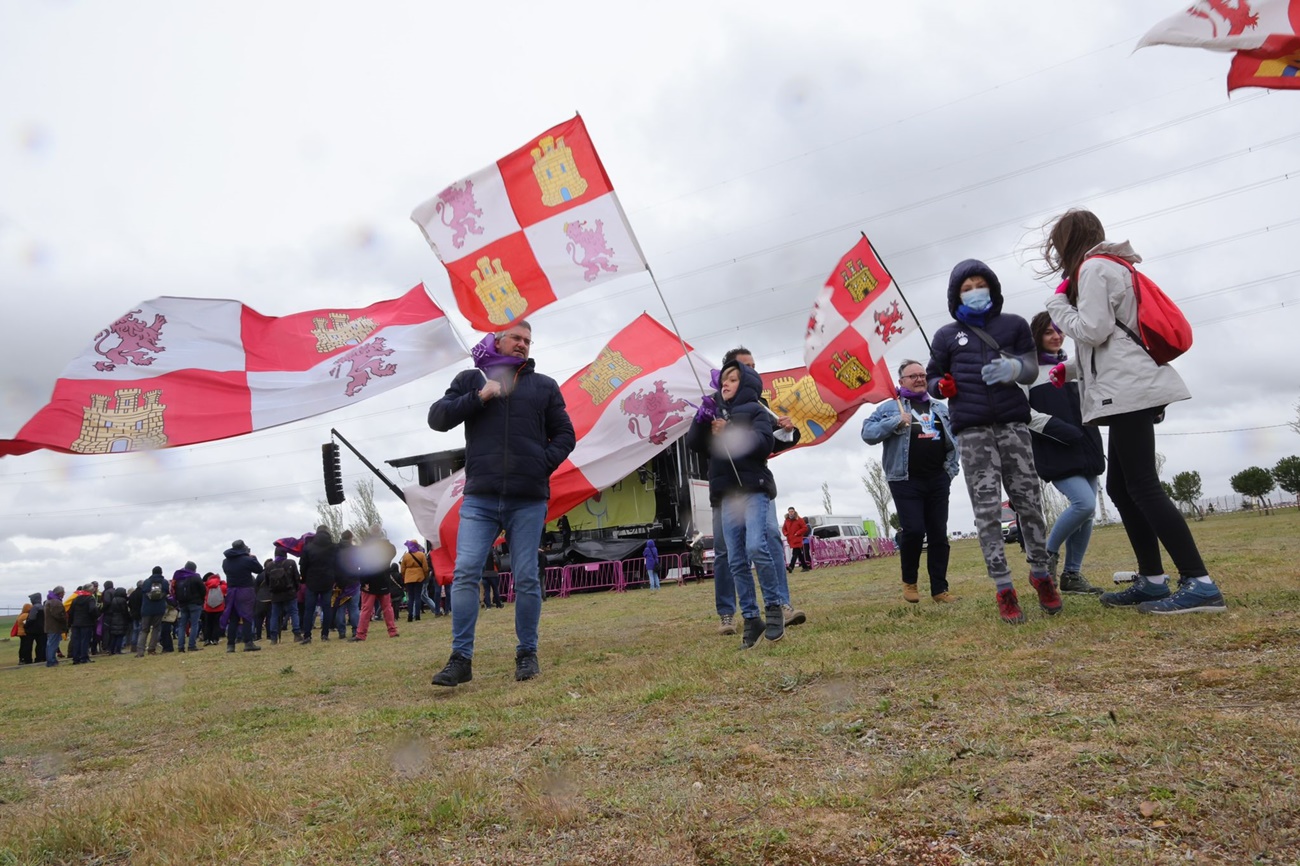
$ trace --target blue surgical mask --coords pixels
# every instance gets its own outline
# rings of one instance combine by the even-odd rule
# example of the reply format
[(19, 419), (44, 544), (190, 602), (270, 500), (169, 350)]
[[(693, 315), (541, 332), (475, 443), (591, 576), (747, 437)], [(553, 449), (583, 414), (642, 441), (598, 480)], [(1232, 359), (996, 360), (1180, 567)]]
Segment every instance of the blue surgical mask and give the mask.
[(974, 288), (960, 295), (960, 299), (962, 304), (972, 311), (978, 313), (986, 311), (991, 307), (992, 303), (990, 290), (986, 288)]

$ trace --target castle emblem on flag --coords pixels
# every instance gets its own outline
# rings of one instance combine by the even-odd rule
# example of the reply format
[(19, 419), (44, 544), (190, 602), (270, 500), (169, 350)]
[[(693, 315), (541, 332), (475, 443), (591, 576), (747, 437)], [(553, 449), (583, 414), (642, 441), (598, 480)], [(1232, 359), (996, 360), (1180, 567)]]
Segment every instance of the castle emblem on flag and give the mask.
[(112, 399), (114, 406), (109, 408), (110, 397), (102, 394), (90, 394), (91, 406), (83, 408), (83, 420), (80, 435), (68, 447), (75, 452), (89, 454), (120, 453), (166, 447), (168, 442), (164, 429), (163, 411), (167, 408), (160, 403), (162, 390), (152, 390), (145, 393), (143, 406), (140, 401), (141, 388), (125, 388), (116, 390)]
[(879, 281), (863, 263), (860, 259), (846, 261), (844, 269), (840, 275), (845, 288), (855, 303), (861, 303), (865, 297), (877, 288)]
[(594, 405), (599, 405), (611, 397), (615, 390), (627, 381), (643, 372), (643, 368), (627, 361), (621, 353), (606, 346), (601, 351), (597, 358), (579, 378), (578, 385), (591, 396)]
[(529, 150), (534, 161), (533, 172), (541, 190), (543, 205), (553, 207), (580, 197), (587, 191), (588, 183), (578, 172), (571, 148), (565, 144), (563, 135), (557, 139), (551, 136), (544, 136), (538, 142), (538, 146)]
[(903, 333), (903, 329), (899, 324), (904, 318), (899, 308), (898, 301), (893, 301), (891, 305), (883, 310), (873, 311), (873, 317), (876, 323), (875, 332), (887, 346), (893, 335)]
[[(166, 324), (166, 317), (155, 313), (153, 324), (148, 325), (142, 320), (134, 317), (143, 311), (138, 309), (124, 315), (98, 334), (94, 349), (96, 353), (106, 358), (107, 362), (96, 362), (94, 368), (101, 372), (113, 371), (117, 365), (151, 366), (155, 359), (149, 352), (160, 353), (166, 350), (160, 343), (162, 326)], [(118, 344), (107, 350), (100, 348), (110, 336), (118, 338)]]
[(764, 389), (763, 395), (773, 410), (790, 417), (800, 431), (800, 441), (806, 443), (823, 435), (838, 419), (837, 413), (821, 396), (812, 377), (806, 375), (798, 379), (791, 377), (781, 377), (772, 380), (771, 389)]
[[(688, 403), (683, 399), (675, 398), (665, 390), (666, 381), (657, 379), (654, 384), (654, 390), (647, 393), (638, 388), (620, 401), (620, 411), (629, 416), (628, 429), (637, 435), (639, 439), (644, 439), (655, 445), (661, 445), (666, 441), (668, 429), (682, 421), (685, 416), (678, 413), (688, 408)], [(649, 419), (649, 433), (641, 433), (641, 417)]]
[(371, 318), (363, 316), (352, 322), (348, 313), (338, 312), (330, 312), (327, 317), (313, 316), (313, 327), (311, 332), (317, 339), (316, 352), (326, 354), (349, 345), (361, 345), (376, 329), (376, 325)]
[(349, 364), (348, 377), (349, 381), (345, 393), (346, 397), (352, 397), (369, 383), (371, 376), (384, 377), (393, 375), (397, 369), (396, 365), (385, 364), (383, 357), (394, 355), (394, 350), (386, 347), (385, 337), (377, 337), (371, 342), (358, 346), (335, 360), (330, 373), (331, 378), (339, 378), (343, 364)]
[[(564, 233), (570, 239), (565, 248), (574, 263), (584, 268), (584, 279), (589, 282), (596, 280), (601, 270), (608, 272), (616, 272), (619, 268), (607, 258), (616, 254), (609, 246), (604, 235), (602, 220), (596, 219), (594, 229), (586, 229), (586, 221), (578, 220), (564, 225)], [(582, 250), (583, 256), (580, 260), (576, 254), (578, 250)]]
[(465, 179), (462, 185), (453, 185), (439, 193), (435, 210), (444, 226), (453, 229), (452, 244), (458, 249), (464, 246), (467, 233), (482, 234), (484, 229), (473, 218), (483, 216), (482, 210), (478, 208), (473, 193), (473, 180)]
[(870, 372), (857, 357), (847, 352), (837, 352), (832, 356), (829, 367), (832, 373), (836, 379), (850, 389), (856, 389), (869, 383), (872, 377)]
[(475, 292), (482, 304), (491, 323), (497, 325), (505, 325), (522, 316), (528, 307), (528, 303), (512, 280), (510, 273), (502, 268), (501, 260), (484, 257), (477, 260), (476, 269), (471, 275), (475, 284)]

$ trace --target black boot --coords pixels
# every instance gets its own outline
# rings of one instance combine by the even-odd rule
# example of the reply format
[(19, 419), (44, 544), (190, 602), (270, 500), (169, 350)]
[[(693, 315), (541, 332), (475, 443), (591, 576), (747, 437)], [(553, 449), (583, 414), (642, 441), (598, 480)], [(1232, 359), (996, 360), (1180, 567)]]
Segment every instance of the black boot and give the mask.
[(784, 635), (784, 612), (780, 605), (771, 605), (766, 608), (766, 625), (764, 636), (770, 643), (781, 640)]
[(743, 648), (750, 648), (754, 646), (762, 636), (764, 631), (764, 620), (758, 616), (753, 618), (744, 618), (744, 623), (742, 637), (742, 644)]
[(442, 671), (435, 675), (432, 680), (433, 685), (452, 687), (472, 680), (472, 660), (454, 653)]
[(262, 648), (255, 643), (250, 641), (245, 644), (244, 649), (245, 652), (254, 651), (260, 651)]

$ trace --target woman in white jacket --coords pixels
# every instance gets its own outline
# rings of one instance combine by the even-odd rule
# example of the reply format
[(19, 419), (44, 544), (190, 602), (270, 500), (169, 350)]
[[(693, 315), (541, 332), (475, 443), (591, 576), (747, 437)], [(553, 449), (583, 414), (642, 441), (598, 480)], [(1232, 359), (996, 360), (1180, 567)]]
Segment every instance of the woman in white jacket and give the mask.
[[(1190, 398), (1185, 385), (1173, 367), (1158, 365), (1126, 330), (1137, 331), (1137, 303), (1130, 271), (1120, 262), (1098, 256), (1112, 256), (1130, 263), (1142, 261), (1127, 242), (1109, 243), (1099, 218), (1087, 210), (1073, 209), (1056, 219), (1041, 250), (1050, 269), (1066, 278), (1046, 303), (1053, 322), (1075, 342), (1084, 423), (1110, 427), (1106, 491), (1117, 506), (1139, 566), (1133, 585), (1122, 591), (1103, 594), (1100, 599), (1105, 606), (1136, 606), (1140, 612), (1158, 614), (1221, 612), (1227, 608), (1220, 590), (1210, 579), (1187, 523), (1161, 487), (1156, 470), (1154, 428), (1168, 404)], [(1179, 588), (1171, 593), (1161, 559), (1160, 544), (1165, 545), (1180, 575)]]

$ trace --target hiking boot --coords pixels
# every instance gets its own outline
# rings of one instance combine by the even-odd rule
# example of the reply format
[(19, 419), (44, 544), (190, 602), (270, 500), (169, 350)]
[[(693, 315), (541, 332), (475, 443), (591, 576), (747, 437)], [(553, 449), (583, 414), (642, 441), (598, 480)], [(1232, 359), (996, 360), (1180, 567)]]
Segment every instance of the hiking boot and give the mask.
[(1221, 613), (1226, 611), (1226, 604), (1219, 588), (1214, 583), (1205, 583), (1195, 578), (1181, 578), (1177, 591), (1163, 599), (1139, 603), (1138, 608), (1139, 613), (1158, 614), (1212, 613)]
[(802, 624), (806, 622), (806, 615), (803, 611), (795, 609), (789, 604), (785, 604), (781, 606), (784, 619), (784, 626), (788, 627)]
[(1014, 587), (1008, 587), (997, 592), (996, 602), (1001, 620), (1009, 624), (1020, 624), (1025, 621), (1025, 617), (1019, 605), (1017, 595)]
[(742, 647), (747, 649), (753, 647), (758, 641), (765, 631), (765, 623), (763, 618), (757, 617), (743, 619)]
[(1051, 577), (1046, 575), (1039, 577), (1031, 575), (1030, 580), (1031, 585), (1037, 593), (1041, 609), (1050, 616), (1058, 615), (1063, 607), (1063, 601)]
[(720, 615), (720, 624), (718, 630), (719, 635), (727, 636), (736, 634), (736, 628), (734, 622), (734, 616), (730, 614)]
[(911, 603), (918, 603), (920, 599), (919, 593), (917, 588), (917, 584), (913, 583), (903, 583), (903, 596), (906, 602)]
[(1153, 583), (1144, 576), (1139, 574), (1135, 574), (1132, 584), (1123, 590), (1104, 593), (1098, 597), (1102, 605), (1108, 607), (1130, 607), (1146, 602), (1159, 601), (1168, 597), (1171, 593), (1166, 583)]
[(932, 595), (932, 602), (939, 604), (944, 604), (955, 603), (958, 599), (948, 591), (946, 591)]
[(766, 608), (766, 626), (764, 632), (765, 639), (770, 642), (776, 642), (783, 638), (785, 630), (784, 625), (784, 613), (782, 607), (778, 605), (771, 605)]
[(1101, 594), (1103, 590), (1092, 585), (1078, 571), (1065, 571), (1060, 578), (1060, 592), (1068, 594)]
[(227, 653), (232, 653), (236, 652), (236, 648), (234, 643), (228, 643), (226, 648)]
[(530, 680), (540, 675), (540, 668), (535, 651), (519, 651), (516, 655), (516, 664), (515, 677), (516, 681), (525, 681)]
[(453, 687), (472, 680), (472, 664), (471, 659), (453, 653), (444, 669), (433, 677), (431, 683), (438, 686)]
[(310, 644), (313, 639), (312, 635), (309, 633), (301, 636), (298, 640), (299, 644), (304, 646)]
[(1060, 556), (1059, 552), (1050, 552), (1046, 566), (1048, 574), (1055, 582), (1058, 576), (1058, 568)]
[(256, 651), (260, 651), (262, 648), (255, 643), (251, 642), (244, 645), (244, 652)]
[(185, 653), (186, 652), (186, 648), (182, 645), (177, 650), (177, 652), (181, 653)]

